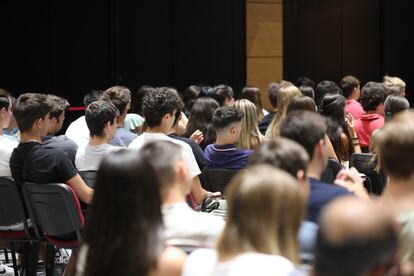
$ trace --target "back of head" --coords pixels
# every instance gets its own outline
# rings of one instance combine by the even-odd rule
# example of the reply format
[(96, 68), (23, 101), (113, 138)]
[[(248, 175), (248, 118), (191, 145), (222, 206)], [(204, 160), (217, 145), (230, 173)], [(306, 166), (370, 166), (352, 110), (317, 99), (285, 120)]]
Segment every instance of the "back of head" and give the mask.
[(318, 233), (316, 250), (315, 271), (315, 275), (320, 276), (350, 276), (371, 275), (368, 273), (374, 270), (380, 271), (380, 275), (386, 275), (386, 273), (393, 264), (394, 257), (398, 244), (398, 235), (392, 217), (384, 210), (379, 210), (379, 206), (371, 202), (363, 201), (357, 198), (351, 197), (343, 197), (334, 201), (323, 211), (320, 222), (320, 228)]
[(288, 114), (293, 111), (298, 110), (306, 110), (315, 112), (316, 111), (316, 107), (315, 103), (313, 99), (307, 96), (295, 96), (290, 102), (287, 109), (287, 114)]
[(386, 98), (386, 99), (384, 103), (384, 112), (386, 120), (390, 120), (393, 116), (402, 111), (409, 109), (410, 107), (409, 101), (404, 97), (392, 95), (391, 95)]
[(130, 111), (137, 114), (142, 115), (142, 105), (144, 96), (152, 91), (153, 87), (147, 85), (143, 85), (133, 93), (132, 92), (131, 99), (131, 107)]
[(244, 252), (253, 251), (266, 254), (281, 255), (294, 262), (298, 261), (298, 255), (297, 232), (304, 214), (304, 200), (294, 178), (285, 172), (267, 165), (261, 165), (250, 169), (239, 174), (232, 180), (227, 189), (228, 203), (228, 212), (225, 229), (218, 243), (219, 258), (232, 257)]
[(322, 116), (314, 112), (306, 111), (294, 111), (286, 116), (286, 118), (282, 121), (281, 125), (280, 136), (290, 139), (297, 142), (304, 147), (308, 154), (311, 160), (313, 158), (313, 154), (315, 146), (322, 138), (323, 140), (327, 130), (324, 120)]
[(355, 88), (357, 88), (360, 86), (360, 82), (356, 77), (349, 75), (342, 78), (342, 80), (340, 82), (340, 87), (344, 96), (344, 97), (348, 99), (352, 94)]
[(294, 81), (294, 85), (298, 87), (302, 86), (311, 87), (313, 90), (315, 86), (315, 82), (311, 79), (307, 77), (299, 77)]
[(185, 88), (185, 89), (178, 92), (180, 97), (182, 100), (184, 104), (185, 110), (188, 113), (191, 109), (192, 106), (194, 102), (198, 97), (201, 89), (200, 88), (200, 87), (196, 85), (192, 85)]
[(20, 131), (25, 132), (30, 130), (37, 119), (43, 118), (51, 111), (53, 104), (47, 94), (29, 93), (25, 93), (20, 96), (17, 100), (15, 105), (13, 109), (13, 113), (15, 117)]
[(212, 120), (212, 126), (216, 133), (219, 133), (225, 130), (233, 124), (236, 123), (241, 122), (244, 115), (242, 111), (236, 107), (232, 106), (226, 107), (227, 106), (223, 106), (218, 108), (215, 110)]
[(278, 104), (277, 97), (278, 93), (280, 88), (286, 86), (290, 86), (294, 85), (290, 82), (282, 80), (283, 81), (274, 82), (270, 83), (268, 90), (268, 97), (271, 104), (273, 108), (276, 108)]
[(128, 105), (131, 101), (131, 94), (130, 90), (126, 87), (120, 86), (113, 86), (104, 91), (102, 99), (105, 100), (110, 101), (116, 106), (119, 111), (120, 114), (126, 113), (126, 109)]
[(236, 101), (234, 105), (236, 108), (243, 112), (244, 115), (242, 120), (241, 131), (239, 139), (237, 145), (239, 148), (246, 149), (251, 149), (251, 138), (255, 138), (259, 139), (259, 131), (257, 123), (258, 123), (257, 116), (257, 108), (254, 103), (246, 99), (242, 99)]
[(335, 82), (326, 80), (324, 81), (322, 81), (317, 85), (315, 93), (315, 101), (317, 106), (319, 107), (322, 99), (326, 94), (342, 94), (342, 92), (338, 85)]
[(405, 82), (401, 79), (397, 77), (385, 76), (383, 78), (383, 82), (385, 86), (391, 86), (398, 87), (400, 96), (404, 96), (405, 94), (405, 90), (406, 86)]
[(11, 102), (10, 101), (10, 94), (5, 90), (1, 88), (0, 89), (0, 109), (5, 108), (7, 110), (8, 110)]
[(103, 91), (99, 90), (92, 90), (84, 96), (83, 101), (84, 106), (86, 107), (93, 102), (99, 100), (101, 100), (103, 93)]
[(200, 85), (200, 91), (198, 97), (207, 97), (215, 99), (215, 93), (214, 88), (208, 85)]
[(222, 84), (221, 84), (214, 87), (215, 98), (221, 107), (222, 106), (224, 105), (226, 100), (229, 99), (234, 99), (234, 94), (233, 90), (230, 86)]
[(252, 86), (245, 86), (242, 90), (240, 95), (240, 99), (246, 99), (255, 104), (257, 108), (262, 108), (260, 93), (260, 91), (258, 87)]
[(313, 88), (309, 86), (300, 86), (298, 87), (302, 94), (302, 95), (307, 96), (313, 99), (315, 98), (315, 93)]
[(112, 102), (108, 101), (101, 100), (97, 101), (91, 103), (86, 109), (85, 114), (85, 119), (91, 136), (104, 136), (104, 131), (105, 125), (109, 122), (111, 125), (114, 124), (116, 119), (119, 115), (119, 111)]
[(166, 87), (157, 87), (152, 90), (151, 93), (147, 93), (144, 97), (142, 107), (144, 117), (147, 124), (149, 128), (160, 126), (163, 116), (167, 114), (173, 115), (174, 111), (178, 113), (182, 110), (183, 104), (177, 92), (174, 88)]
[(325, 116), (341, 122), (344, 121), (346, 101), (345, 97), (339, 94), (327, 94), (322, 98), (320, 106), (320, 113)]
[(54, 95), (48, 95), (50, 99), (53, 104), (52, 108), (50, 112), (50, 118), (56, 118), (58, 121), (60, 116), (60, 115), (65, 112), (70, 105), (68, 101), (65, 98)]
[(385, 101), (385, 88), (383, 84), (381, 83), (371, 82), (367, 82), (363, 87), (361, 90), (360, 102), (365, 112), (371, 111), (375, 111), (377, 107)]
[[(89, 252), (86, 263), (85, 275), (147, 275), (156, 263), (157, 259), (163, 248), (163, 242), (159, 234), (162, 226), (162, 219), (160, 207), (160, 196), (157, 176), (151, 165), (134, 151), (122, 150), (110, 153), (102, 160), (96, 179), (94, 196), (85, 235), (85, 242), (89, 247)], [(112, 243), (108, 250), (108, 242)]]

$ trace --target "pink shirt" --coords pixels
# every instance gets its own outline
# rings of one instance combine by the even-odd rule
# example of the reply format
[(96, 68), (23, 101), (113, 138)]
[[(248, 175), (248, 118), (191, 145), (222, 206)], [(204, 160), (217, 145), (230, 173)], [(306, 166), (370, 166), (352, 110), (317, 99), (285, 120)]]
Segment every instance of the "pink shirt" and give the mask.
[(381, 128), (384, 124), (384, 116), (379, 114), (363, 114), (361, 118), (355, 121), (355, 130), (357, 134), (359, 141), (361, 147), (365, 147), (369, 146), (371, 139), (372, 134), (376, 129)]
[(361, 117), (364, 113), (364, 111), (361, 105), (358, 101), (354, 100), (346, 100), (346, 112), (348, 112), (353, 116), (355, 120), (361, 118)]

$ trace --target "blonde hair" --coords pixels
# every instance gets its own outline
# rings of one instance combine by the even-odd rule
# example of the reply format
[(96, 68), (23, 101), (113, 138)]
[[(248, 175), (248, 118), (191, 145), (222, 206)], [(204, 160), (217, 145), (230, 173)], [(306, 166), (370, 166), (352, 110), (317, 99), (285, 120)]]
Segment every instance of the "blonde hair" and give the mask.
[[(258, 128), (257, 121), (257, 108), (254, 103), (246, 99), (242, 99), (235, 102), (235, 107), (244, 112), (244, 116), (242, 120), (240, 136), (236, 144), (237, 148), (248, 149), (253, 149), (262, 141), (263, 137)], [(255, 145), (254, 141), (258, 141)]]
[[(404, 96), (405, 94), (405, 90), (406, 86), (405, 82), (401, 79), (397, 77), (387, 76), (387, 75), (383, 77), (383, 82), (386, 87), (386, 89), (390, 88), (390, 93), (386, 93), (389, 94), (394, 94), (400, 96)], [(399, 90), (399, 93), (395, 93), (393, 88), (395, 88)]]
[(259, 165), (251, 168), (238, 174), (230, 183), (227, 190), (228, 200), (228, 214), (224, 231), (218, 241), (217, 248), (220, 260), (226, 260), (248, 251), (252, 251), (260, 253), (283, 256), (295, 263), (299, 263), (299, 250), (297, 238), (298, 231), (305, 212), (305, 200), (295, 179), (286, 172), (268, 165)]
[(295, 86), (291, 85), (292, 86), (285, 86), (280, 88), (278, 93), (277, 96), (277, 112), (274, 118), (269, 126), (267, 131), (266, 132), (266, 136), (275, 137), (279, 135), (279, 131), (280, 125), (283, 119), (286, 117), (288, 106), (291, 101), (294, 97), (302, 95), (302, 94), (299, 89)]

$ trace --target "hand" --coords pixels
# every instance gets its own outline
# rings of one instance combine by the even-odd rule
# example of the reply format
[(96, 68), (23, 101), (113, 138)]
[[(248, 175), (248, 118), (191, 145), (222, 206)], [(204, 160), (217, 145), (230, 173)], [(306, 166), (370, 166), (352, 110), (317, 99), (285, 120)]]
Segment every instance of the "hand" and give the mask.
[(190, 139), (194, 141), (195, 143), (200, 144), (204, 139), (203, 134), (200, 130), (196, 130), (190, 137)]
[(363, 180), (360, 175), (358, 171), (353, 167), (351, 169), (347, 170), (341, 170), (338, 174), (336, 180), (333, 182), (337, 185), (345, 188), (356, 196), (362, 199), (369, 200), (370, 198), (368, 193), (365, 188), (363, 184)]
[(356, 131), (354, 130), (355, 124), (355, 120), (352, 115), (348, 112), (347, 112), (345, 116), (345, 121), (347, 125), (349, 130), (351, 133), (352, 134)]

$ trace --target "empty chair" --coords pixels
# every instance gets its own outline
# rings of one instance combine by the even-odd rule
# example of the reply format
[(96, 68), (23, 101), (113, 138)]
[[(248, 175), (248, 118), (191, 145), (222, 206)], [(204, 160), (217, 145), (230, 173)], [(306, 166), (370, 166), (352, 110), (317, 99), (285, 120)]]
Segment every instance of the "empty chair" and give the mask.
[(203, 178), (203, 185), (204, 183), (206, 189), (212, 192), (215, 192), (220, 191), (223, 195), (227, 185), (236, 173), (237, 174), (240, 170), (221, 169), (211, 168), (207, 168), (205, 167), (202, 172)]
[(378, 163), (375, 159), (373, 154), (363, 153), (353, 153), (350, 158), (350, 167), (354, 167), (361, 173), (366, 175), (367, 179), (364, 183), (365, 187), (367, 188), (370, 193), (377, 195), (381, 195), (386, 183), (386, 175), (381, 169), (379, 173), (375, 169)]

